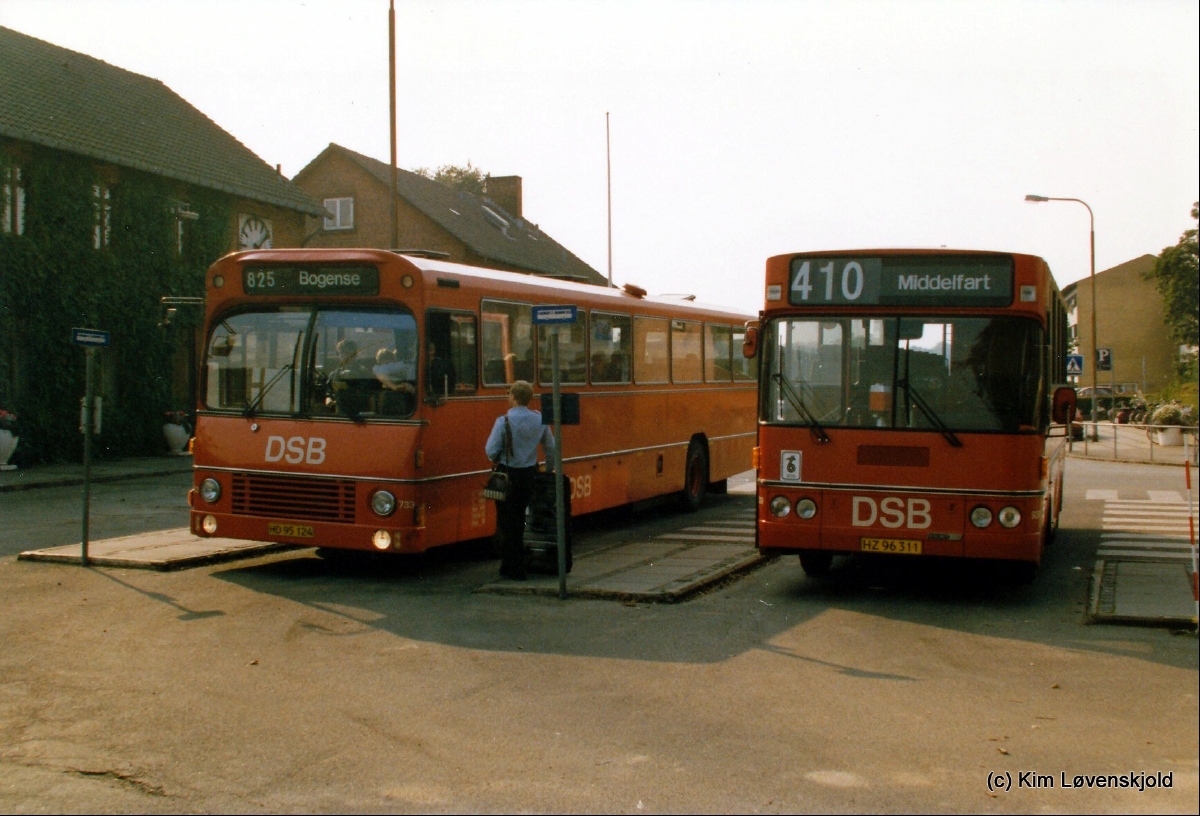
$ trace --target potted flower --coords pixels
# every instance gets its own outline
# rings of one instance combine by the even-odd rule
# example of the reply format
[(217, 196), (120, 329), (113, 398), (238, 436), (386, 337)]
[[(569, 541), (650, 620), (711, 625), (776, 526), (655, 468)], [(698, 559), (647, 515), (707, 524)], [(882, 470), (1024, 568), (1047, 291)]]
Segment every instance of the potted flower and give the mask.
[(0, 408), (0, 470), (13, 470), (17, 467), (8, 463), (9, 459), (15, 450), (19, 441), (17, 434), (17, 417), (15, 413)]
[(1151, 427), (1155, 443), (1164, 446), (1179, 446), (1183, 445), (1182, 434), (1182, 427), (1184, 423), (1184, 413), (1183, 406), (1176, 402), (1168, 402), (1159, 406), (1153, 411), (1147, 424)]
[(187, 411), (173, 410), (165, 412), (165, 421), (163, 427), (164, 436), (171, 454), (176, 455), (187, 455), (186, 447), (190, 436), (190, 430)]

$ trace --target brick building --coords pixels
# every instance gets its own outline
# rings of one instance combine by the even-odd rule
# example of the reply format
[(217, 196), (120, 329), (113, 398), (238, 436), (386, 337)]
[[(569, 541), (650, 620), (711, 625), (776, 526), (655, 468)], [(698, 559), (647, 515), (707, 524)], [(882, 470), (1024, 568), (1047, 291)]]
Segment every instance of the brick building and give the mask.
[(306, 246), (400, 248), (431, 250), (446, 253), (452, 261), (489, 268), (606, 285), (608, 280), (523, 217), (522, 180), (519, 176), (488, 177), (483, 198), (463, 192), (405, 170), (397, 169), (398, 247), (393, 245), (391, 234), (391, 166), (332, 143), (295, 176), (294, 183), (313, 198), (324, 203), (327, 215), (307, 239)]
[[(1096, 329), (1100, 348), (1112, 349), (1113, 371), (1097, 373), (1098, 386), (1104, 387), (1114, 383), (1153, 392), (1165, 385), (1173, 377), (1180, 353), (1164, 322), (1163, 302), (1154, 282), (1143, 277), (1153, 267), (1156, 257), (1147, 254), (1096, 274), (1095, 287), (1099, 307), (1096, 313)], [(1077, 385), (1090, 388), (1095, 357), (1091, 332), (1092, 292), (1090, 278), (1085, 278), (1064, 287), (1063, 293), (1068, 303), (1068, 318), (1078, 353), (1084, 356), (1085, 370)]]
[[(100, 453), (145, 453), (161, 447), (161, 422), (166, 407), (189, 409), (195, 404), (195, 315), (164, 331), (158, 299), (165, 295), (203, 295), (203, 270), (219, 256), (242, 247), (302, 245), (308, 223), (324, 215), (324, 208), (161, 82), (0, 26), (0, 407), (18, 411), (23, 424), (20, 454), (30, 461), (73, 457), (78, 440), (78, 399), (83, 394), (81, 356), (69, 348), (70, 327), (81, 326), (112, 331), (112, 345), (101, 356), (100, 393), (105, 399), (105, 428)], [(49, 382), (43, 371), (52, 364), (55, 378)]]

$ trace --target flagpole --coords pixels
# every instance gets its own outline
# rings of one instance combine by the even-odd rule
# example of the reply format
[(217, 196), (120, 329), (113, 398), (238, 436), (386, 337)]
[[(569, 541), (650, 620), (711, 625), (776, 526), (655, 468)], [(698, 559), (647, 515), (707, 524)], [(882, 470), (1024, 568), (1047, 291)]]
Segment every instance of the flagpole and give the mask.
[(391, 192), (390, 207), (391, 229), (391, 245), (393, 249), (399, 247), (398, 226), (398, 209), (397, 205), (398, 189), (397, 154), (396, 97), (396, 62), (395, 19), (394, 0), (390, 0), (389, 7), (389, 45), (390, 113), (391, 169)]
[(611, 196), (611, 152), (609, 122), (609, 112), (606, 112), (606, 153), (607, 175), (607, 218), (608, 222), (607, 233), (608, 257), (608, 285), (613, 288), (612, 243), (612, 219)]

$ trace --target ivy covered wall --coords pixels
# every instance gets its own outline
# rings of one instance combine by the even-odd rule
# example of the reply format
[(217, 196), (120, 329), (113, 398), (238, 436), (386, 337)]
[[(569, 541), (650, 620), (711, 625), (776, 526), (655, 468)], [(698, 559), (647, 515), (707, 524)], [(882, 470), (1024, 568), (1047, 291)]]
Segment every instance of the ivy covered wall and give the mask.
[[(160, 296), (203, 296), (203, 270), (227, 250), (234, 204), (223, 194), (191, 187), (181, 196), (180, 183), (125, 169), (111, 177), (111, 216), (105, 249), (94, 248), (97, 208), (93, 186), (100, 181), (94, 161), (36, 147), (25, 167), (25, 234), (0, 236), (0, 408), (17, 413), (20, 444), (13, 460), (17, 465), (81, 460), (80, 402), (85, 390), (85, 351), (69, 341), (73, 326), (103, 330), (111, 333), (111, 347), (95, 352), (101, 371), (95, 390), (104, 397), (102, 433), (92, 441), (96, 458), (157, 454), (163, 450), (162, 425), (166, 410), (192, 410), (194, 403), (172, 398), (174, 363), (183, 346), (191, 344), (201, 316), (196, 309), (180, 309), (170, 327), (159, 326), (163, 315)], [(179, 222), (174, 207), (183, 199), (200, 218)], [(183, 225), (182, 252), (179, 248), (179, 223)]]

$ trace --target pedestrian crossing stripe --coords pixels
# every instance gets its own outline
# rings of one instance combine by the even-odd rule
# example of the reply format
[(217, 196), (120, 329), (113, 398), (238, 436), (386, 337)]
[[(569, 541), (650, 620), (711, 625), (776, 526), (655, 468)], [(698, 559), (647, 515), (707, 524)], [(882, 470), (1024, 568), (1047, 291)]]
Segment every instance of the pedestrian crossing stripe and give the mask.
[(1189, 564), (1195, 556), (1190, 538), (1191, 530), (1192, 506), (1178, 491), (1145, 491), (1146, 499), (1120, 498), (1118, 490), (1104, 489), (1091, 489), (1085, 494), (1088, 501), (1103, 501), (1101, 541), (1097, 551), (1097, 558)]
[(1120, 499), (1118, 490), (1108, 489), (1087, 489), (1085, 498), (1089, 501), (1101, 501), (1110, 502), (1133, 506), (1162, 505), (1169, 505), (1174, 507), (1187, 506), (1189, 502), (1177, 491), (1160, 491), (1150, 490), (1145, 492), (1148, 498), (1144, 499)]

